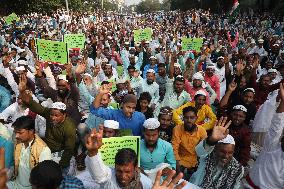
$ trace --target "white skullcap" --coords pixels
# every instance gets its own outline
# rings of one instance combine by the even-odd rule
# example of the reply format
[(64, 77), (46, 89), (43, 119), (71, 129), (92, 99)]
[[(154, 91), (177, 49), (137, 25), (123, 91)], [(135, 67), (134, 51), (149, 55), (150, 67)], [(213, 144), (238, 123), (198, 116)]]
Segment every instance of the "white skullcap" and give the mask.
[(225, 57), (221, 56), (217, 58), (217, 60), (221, 59), (225, 59), (223, 58)]
[(154, 69), (149, 69), (148, 68), (147, 73), (154, 73), (155, 74), (156, 73)]
[(102, 61), (103, 62), (108, 62), (108, 59), (107, 58), (103, 58)]
[(145, 41), (146, 45), (147, 44), (151, 43), (149, 41)]
[(215, 69), (215, 65), (210, 63), (206, 65), (206, 70), (207, 68), (210, 69)]
[(117, 84), (121, 84), (126, 82), (126, 80), (122, 78), (118, 78), (116, 81)]
[(127, 45), (131, 44), (127, 41), (123, 44)]
[(254, 88), (247, 88), (243, 91), (245, 92), (246, 91), (250, 91), (254, 93), (255, 95), (255, 91)]
[(180, 69), (181, 65), (178, 63), (174, 63), (174, 67), (179, 67)]
[(145, 121), (143, 125), (146, 129), (156, 129), (160, 126), (160, 122), (155, 118), (150, 118), (146, 120)]
[(16, 71), (18, 72), (21, 71), (25, 71), (26, 70), (24, 66), (18, 66), (20, 67), (16, 67)]
[(233, 137), (232, 136), (228, 134), (226, 137), (226, 138), (223, 139), (218, 141), (218, 143), (228, 144), (232, 144), (235, 145), (235, 141)]
[(276, 43), (274, 44), (272, 45), (274, 46), (280, 46), (280, 45)]
[(151, 56), (150, 59), (158, 59), (154, 56)]
[(192, 78), (192, 80), (202, 80), (203, 82), (204, 78), (203, 75), (199, 72), (198, 72), (194, 74)]
[(88, 73), (84, 73), (83, 76), (87, 76), (92, 78), (92, 75)]
[(105, 120), (104, 123), (104, 127), (112, 129), (119, 129), (119, 122), (112, 120)]
[(277, 70), (272, 68), (268, 70), (268, 73), (277, 73)]
[(60, 102), (56, 102), (52, 104), (51, 108), (54, 109), (64, 110), (65, 112), (66, 108), (66, 105), (64, 103)]
[(258, 41), (259, 43), (263, 43), (265, 41), (263, 39), (259, 39)]
[(18, 60), (17, 63), (19, 65), (28, 65), (27, 61), (23, 60)]
[(63, 80), (67, 82), (68, 82), (67, 77), (66, 75), (58, 75), (58, 80)]
[(25, 52), (25, 49), (19, 49), (18, 48), (17, 53), (20, 53)]
[(256, 43), (254, 39), (252, 39), (250, 44), (255, 44)]
[(194, 96), (201, 95), (205, 96), (206, 97), (207, 96), (205, 92), (202, 90), (198, 90), (195, 94)]
[(242, 105), (237, 105), (233, 107), (233, 110), (239, 110), (247, 113), (247, 109)]

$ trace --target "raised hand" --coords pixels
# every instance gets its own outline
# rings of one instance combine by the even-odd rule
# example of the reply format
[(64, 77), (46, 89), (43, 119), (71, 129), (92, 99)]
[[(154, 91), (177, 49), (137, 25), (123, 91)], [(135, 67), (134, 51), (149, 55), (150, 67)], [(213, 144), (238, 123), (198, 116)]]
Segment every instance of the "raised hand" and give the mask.
[(282, 102), (283, 101), (284, 103), (284, 83), (280, 83), (279, 96)]
[(226, 121), (227, 123), (227, 117), (221, 117), (217, 124), (216, 125), (213, 129), (212, 134), (208, 139), (210, 142), (210, 143), (214, 143), (219, 141), (220, 140), (224, 139), (228, 135), (229, 131), (228, 129), (231, 123), (231, 122), (230, 120), (227, 124)]
[(181, 189), (188, 183), (185, 181), (181, 182), (179, 185), (175, 186), (183, 176), (182, 172), (181, 174), (180, 172), (173, 180), (173, 176), (174, 176), (176, 172), (173, 169), (171, 172), (163, 182), (164, 183), (160, 184), (161, 176), (162, 176), (162, 172), (161, 170), (157, 173), (154, 184), (152, 188), (153, 189)]
[(239, 59), (236, 65), (236, 72), (238, 73), (242, 73), (245, 68), (245, 66), (244, 61), (240, 59), (240, 61)]
[(228, 90), (232, 92), (235, 91), (236, 87), (237, 89), (237, 85), (234, 80), (233, 78), (233, 81), (229, 84), (228, 89)]
[(75, 73), (75, 74), (79, 75), (85, 72), (86, 68), (86, 63), (84, 62), (79, 62), (76, 68)]
[(67, 64), (65, 64), (65, 67), (67, 75), (71, 77), (72, 75), (72, 64), (70, 62)]
[(253, 69), (257, 69), (260, 63), (259, 57), (255, 57), (253, 61), (253, 65), (252, 63)]
[(99, 90), (100, 94), (105, 94), (110, 93), (110, 89), (108, 85), (109, 84), (105, 84), (101, 86)]
[(19, 83), (18, 87), (20, 92), (27, 90), (26, 89), (27, 82), (27, 78), (25, 74), (21, 74), (19, 77)]
[(101, 127), (99, 127), (98, 131), (94, 128), (91, 132), (91, 134), (87, 137), (85, 145), (88, 151), (88, 155), (91, 156), (89, 157), (97, 155), (99, 148), (103, 145), (102, 141), (103, 133), (103, 128)]

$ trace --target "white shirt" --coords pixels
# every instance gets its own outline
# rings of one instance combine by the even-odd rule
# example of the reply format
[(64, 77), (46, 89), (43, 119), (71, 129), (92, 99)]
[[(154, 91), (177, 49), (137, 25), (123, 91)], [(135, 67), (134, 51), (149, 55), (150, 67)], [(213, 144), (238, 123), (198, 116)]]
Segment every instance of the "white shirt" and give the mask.
[[(94, 182), (100, 185), (99, 189), (120, 189), (120, 188), (116, 180), (115, 171), (104, 164), (101, 158), (101, 156), (99, 152), (96, 156), (91, 157), (87, 156), (85, 160), (87, 169), (89, 172)], [(150, 179), (144, 175), (140, 173), (140, 180), (144, 189), (150, 189), (152, 188), (152, 184)]]
[(144, 92), (149, 92), (150, 96), (151, 94), (152, 99), (150, 105), (155, 104), (157, 105), (158, 102), (160, 97), (159, 94), (159, 85), (155, 82), (154, 81), (151, 85), (147, 84), (147, 82), (145, 78), (140, 84), (138, 90), (138, 96), (142, 95), (140, 94)]
[(264, 147), (251, 170), (250, 171), (249, 175), (251, 179), (255, 185), (262, 189), (283, 189), (284, 183), (284, 153), (282, 150), (280, 140), (283, 131), (284, 125), (284, 112), (280, 113), (276, 113), (273, 118), (271, 123), (271, 127), (266, 135), (264, 142)]
[[(26, 149), (23, 143), (22, 146), (23, 144), (22, 150), (20, 155), (20, 159), (18, 171), (18, 175), (16, 178), (16, 180), (8, 182), (7, 185), (9, 189), (31, 189), (32, 187), (29, 181), (31, 169), (30, 166), (30, 161), (31, 145), (33, 141), (32, 140), (29, 144), (29, 145)], [(50, 160), (51, 158), (51, 152), (49, 148), (48, 147), (44, 147), (41, 153), (39, 158), (39, 162), (41, 162), (45, 160)]]

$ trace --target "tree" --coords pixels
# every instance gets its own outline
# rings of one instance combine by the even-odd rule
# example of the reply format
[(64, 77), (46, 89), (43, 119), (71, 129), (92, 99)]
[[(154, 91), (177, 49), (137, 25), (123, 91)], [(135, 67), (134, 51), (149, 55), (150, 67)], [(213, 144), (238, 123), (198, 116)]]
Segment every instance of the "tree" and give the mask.
[(144, 0), (140, 2), (136, 7), (136, 11), (139, 13), (145, 13), (159, 11), (161, 7), (161, 5), (159, 1), (160, 0)]

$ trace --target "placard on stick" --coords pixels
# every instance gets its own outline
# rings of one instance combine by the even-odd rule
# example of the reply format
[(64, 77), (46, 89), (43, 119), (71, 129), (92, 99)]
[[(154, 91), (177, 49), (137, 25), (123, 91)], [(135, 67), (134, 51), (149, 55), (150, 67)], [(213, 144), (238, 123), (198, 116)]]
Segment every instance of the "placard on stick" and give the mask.
[(152, 36), (153, 32), (151, 28), (146, 28), (144, 29), (134, 30), (134, 41), (136, 42), (140, 42), (144, 40), (146, 41), (150, 41), (152, 40)]
[(122, 137), (119, 137), (103, 138), (103, 145), (99, 150), (99, 151), (101, 154), (102, 159), (104, 163), (108, 166), (114, 167), (115, 163), (115, 157), (118, 151), (119, 150), (123, 148), (129, 148), (133, 149), (136, 153), (138, 157), (138, 165), (140, 165), (140, 137), (136, 136), (126, 136)]
[(65, 42), (61, 42), (48, 40), (40, 39), (36, 39), (37, 54), (40, 60), (55, 62), (62, 64), (67, 64), (68, 62), (68, 56), (67, 45)]
[(64, 42), (67, 43), (67, 47), (68, 49), (75, 48), (80, 48), (80, 50), (81, 52), (84, 48), (85, 47), (85, 43), (86, 39), (84, 34), (65, 34), (64, 37)]
[(203, 43), (203, 39), (201, 38), (182, 38), (182, 50), (184, 51), (191, 50), (195, 50), (197, 52), (201, 52), (201, 48)]

